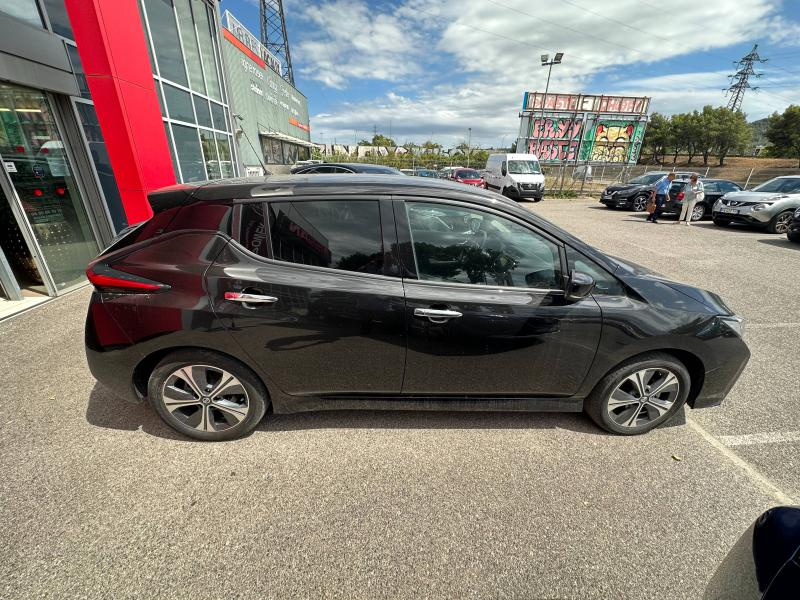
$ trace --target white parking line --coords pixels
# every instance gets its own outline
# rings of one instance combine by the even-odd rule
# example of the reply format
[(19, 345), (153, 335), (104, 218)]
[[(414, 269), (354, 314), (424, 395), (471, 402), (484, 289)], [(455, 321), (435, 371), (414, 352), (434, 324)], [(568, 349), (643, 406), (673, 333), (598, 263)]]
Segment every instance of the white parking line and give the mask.
[(789, 495), (785, 493), (773, 482), (762, 475), (747, 462), (741, 458), (719, 440), (713, 436), (695, 421), (688, 416), (685, 422), (710, 444), (737, 466), (760, 488), (766, 493), (771, 495), (778, 502), (782, 504), (796, 504), (797, 502)]
[(719, 436), (719, 440), (726, 446), (730, 447), (746, 445), (796, 442), (800, 441), (800, 431), (789, 431), (787, 432), (766, 432), (751, 434)]

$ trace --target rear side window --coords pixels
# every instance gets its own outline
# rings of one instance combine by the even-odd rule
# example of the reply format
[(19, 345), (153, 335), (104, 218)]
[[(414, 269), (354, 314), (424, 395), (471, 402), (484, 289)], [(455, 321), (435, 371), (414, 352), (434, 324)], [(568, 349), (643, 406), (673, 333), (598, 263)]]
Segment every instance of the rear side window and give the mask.
[(720, 183), (716, 182), (709, 182), (704, 184), (704, 193), (716, 193), (720, 191), (721, 187)]
[(240, 225), (238, 235), (238, 239), (241, 244), (250, 251), (260, 256), (269, 257), (269, 244), (267, 228), (264, 209), (264, 204), (260, 202), (246, 203), (241, 206)]
[(379, 205), (378, 201), (340, 200), (326, 201), (271, 202), (268, 206), (268, 223), (274, 259), (283, 261), (355, 272), (383, 274), (383, 249)]

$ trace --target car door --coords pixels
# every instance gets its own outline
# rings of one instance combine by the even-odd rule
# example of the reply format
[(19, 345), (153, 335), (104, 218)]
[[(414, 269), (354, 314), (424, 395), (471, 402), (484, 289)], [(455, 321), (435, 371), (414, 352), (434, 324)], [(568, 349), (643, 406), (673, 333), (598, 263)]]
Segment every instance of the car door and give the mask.
[(403, 393), (411, 395), (529, 396), (562, 397), (576, 393), (592, 363), (602, 330), (599, 305), (590, 297), (569, 304), (564, 293), (566, 266), (562, 244), (546, 233), (503, 212), (459, 202), (406, 199), (394, 203), (400, 253), (404, 269), (408, 347)]
[(215, 313), (237, 343), (284, 393), (318, 395), (352, 393), (396, 394), (400, 393), (406, 348), (402, 280), (392, 274), (391, 249), (396, 240), (390, 201), (371, 198), (304, 199), (295, 197), (241, 204), (232, 223), (233, 239), (206, 273), (206, 284)]

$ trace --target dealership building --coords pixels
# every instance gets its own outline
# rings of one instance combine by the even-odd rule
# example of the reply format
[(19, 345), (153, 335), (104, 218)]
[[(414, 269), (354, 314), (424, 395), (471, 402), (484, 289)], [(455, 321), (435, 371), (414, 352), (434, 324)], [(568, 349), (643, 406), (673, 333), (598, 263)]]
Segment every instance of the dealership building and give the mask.
[(83, 285), (86, 265), (120, 230), (151, 215), (146, 192), (174, 183), (221, 179), (263, 173), (261, 165), (290, 163), (306, 154), (309, 143), (307, 99), (280, 76), (281, 64), (230, 14), (223, 25), (216, 0), (0, 0), (0, 155), (4, 168), (0, 169), (0, 317)]

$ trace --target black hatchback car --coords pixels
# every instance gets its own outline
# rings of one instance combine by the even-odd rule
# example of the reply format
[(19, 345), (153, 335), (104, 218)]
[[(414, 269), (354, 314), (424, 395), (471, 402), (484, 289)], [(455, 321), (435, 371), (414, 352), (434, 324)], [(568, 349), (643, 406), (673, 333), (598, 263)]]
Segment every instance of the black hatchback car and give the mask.
[(750, 358), (742, 335), (742, 323), (715, 294), (669, 280), (600, 252), (502, 196), (470, 186), (423, 178), (357, 175), (351, 176), (282, 176), (167, 188), (150, 195), (154, 217), (122, 233), (86, 270), (94, 288), (86, 324), (86, 350), (91, 371), (98, 380), (119, 394), (148, 401), (168, 425), (189, 436), (206, 440), (231, 439), (254, 429), (269, 407), (274, 413), (353, 408), (536, 411), (586, 411), (601, 427), (618, 434), (640, 434), (668, 420), (685, 402), (696, 409), (721, 403)]
[[(696, 202), (691, 215), (691, 221), (698, 221), (711, 216), (714, 204), (727, 193), (741, 191), (742, 187), (732, 181), (721, 179), (703, 179), (704, 195), (703, 200)], [(689, 179), (675, 179), (672, 184), (669, 191), (669, 199), (665, 204), (663, 213), (674, 213), (679, 215), (682, 209), (685, 194), (684, 190), (689, 183)]]
[[(611, 184), (600, 194), (600, 202), (610, 209), (627, 209), (639, 212), (644, 212), (651, 193), (654, 189), (654, 184), (671, 172), (665, 171), (656, 171), (643, 174), (624, 183)], [(693, 174), (689, 172), (675, 172), (676, 178), (681, 179), (687, 179)]]

